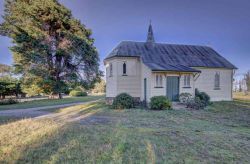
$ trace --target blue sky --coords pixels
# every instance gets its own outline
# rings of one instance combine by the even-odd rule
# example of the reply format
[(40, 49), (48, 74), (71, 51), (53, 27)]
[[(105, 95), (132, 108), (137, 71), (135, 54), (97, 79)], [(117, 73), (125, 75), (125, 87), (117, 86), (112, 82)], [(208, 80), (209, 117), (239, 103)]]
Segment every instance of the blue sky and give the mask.
[[(184, 44), (207, 45), (212, 47), (231, 62), (239, 68), (238, 75), (250, 69), (250, 0), (159, 0), (69, 0), (60, 0), (65, 6), (71, 9), (74, 16), (82, 21), (88, 28), (92, 29), (95, 40), (95, 46), (97, 47), (101, 60), (101, 69), (103, 69), (103, 59), (120, 41), (124, 40), (145, 41), (150, 18), (152, 21), (156, 42), (162, 42), (180, 44)], [(11, 40), (4, 37), (0, 37), (0, 63), (11, 64), (12, 60), (11, 53), (8, 48), (11, 46)], [(4, 0), (0, 0), (0, 14), (3, 15), (3, 8)], [(0, 18), (1, 23), (3, 18)]]

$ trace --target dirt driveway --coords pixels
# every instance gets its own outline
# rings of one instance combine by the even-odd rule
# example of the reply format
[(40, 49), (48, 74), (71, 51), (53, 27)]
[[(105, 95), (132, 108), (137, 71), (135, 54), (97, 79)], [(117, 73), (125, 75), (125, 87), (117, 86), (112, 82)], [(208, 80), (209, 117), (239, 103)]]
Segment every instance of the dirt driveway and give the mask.
[(51, 106), (39, 107), (23, 109), (19, 109), (7, 110), (0, 111), (0, 116), (20, 117), (25, 118), (30, 118), (42, 116), (48, 116), (52, 113), (48, 111), (45, 110), (52, 109), (58, 109), (72, 106), (81, 105), (98, 101), (100, 100), (94, 100), (96, 101), (91, 101), (79, 103), (74, 103), (58, 105)]

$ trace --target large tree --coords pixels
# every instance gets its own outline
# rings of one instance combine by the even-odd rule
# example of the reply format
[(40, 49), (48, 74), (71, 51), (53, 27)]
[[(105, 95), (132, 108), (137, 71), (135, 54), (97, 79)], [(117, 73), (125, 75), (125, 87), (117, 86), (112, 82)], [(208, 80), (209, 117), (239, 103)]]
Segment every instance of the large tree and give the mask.
[(101, 73), (99, 70), (99, 57), (96, 49), (94, 46), (94, 40), (91, 36), (91, 30), (87, 29), (81, 22), (73, 17), (70, 11), (56, 0), (5, 0), (4, 21), (0, 26), (0, 33), (13, 39), (13, 45), (11, 48), (14, 58), (14, 63), (16, 72), (22, 74), (24, 82), (31, 83), (35, 83), (45, 91), (52, 94), (58, 94), (61, 99), (61, 93), (67, 84), (80, 84), (87, 88), (92, 87), (97, 80), (98, 82)]

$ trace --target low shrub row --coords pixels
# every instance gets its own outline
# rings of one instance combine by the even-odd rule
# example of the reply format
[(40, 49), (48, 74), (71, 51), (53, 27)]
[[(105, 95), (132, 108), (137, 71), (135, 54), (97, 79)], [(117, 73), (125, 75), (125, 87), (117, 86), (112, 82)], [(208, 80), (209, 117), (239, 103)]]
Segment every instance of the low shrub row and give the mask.
[[(203, 109), (210, 104), (210, 98), (208, 94), (204, 92), (200, 92), (197, 88), (195, 91), (195, 95), (194, 99), (190, 93), (184, 93), (180, 94), (179, 99), (179, 101), (187, 106), (187, 108), (197, 109)], [(115, 97), (114, 101), (113, 99), (112, 108), (115, 109), (127, 109), (132, 108), (134, 107), (134, 103), (133, 99), (129, 94), (125, 93), (122, 93)], [(150, 109), (155, 110), (163, 110), (172, 109), (172, 104), (170, 100), (168, 100), (166, 96), (155, 96), (150, 99)]]
[(5, 100), (0, 100), (0, 105), (5, 105), (16, 104), (19, 102), (17, 100), (13, 99), (3, 99)]
[(74, 90), (70, 91), (69, 95), (73, 97), (80, 97), (87, 96), (87, 92), (77, 90)]
[(203, 109), (210, 104), (210, 98), (208, 94), (204, 92), (200, 92), (197, 88), (195, 91), (195, 96), (193, 99), (192, 96), (190, 93), (184, 93), (180, 94), (180, 95), (179, 99), (181, 103), (186, 105), (188, 109), (189, 108), (195, 109), (199, 110), (197, 109)]
[[(122, 93), (120, 94), (114, 98), (113, 102), (111, 107), (114, 109), (127, 109), (132, 108), (134, 107), (134, 103), (133, 99), (129, 94), (125, 93)], [(154, 96), (156, 97), (152, 97), (150, 103), (150, 109), (155, 110), (162, 110), (171, 109), (172, 107), (172, 105), (170, 101), (164, 96)]]

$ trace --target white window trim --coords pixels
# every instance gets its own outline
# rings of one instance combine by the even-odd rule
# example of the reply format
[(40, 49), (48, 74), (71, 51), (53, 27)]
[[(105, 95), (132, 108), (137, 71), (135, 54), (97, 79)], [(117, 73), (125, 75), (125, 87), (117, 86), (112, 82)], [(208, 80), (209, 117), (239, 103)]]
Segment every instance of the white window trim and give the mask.
[(109, 76), (112, 77), (113, 75), (113, 67), (112, 63), (110, 63), (109, 70)]
[(155, 78), (155, 85), (156, 83), (155, 88), (163, 88), (163, 76), (161, 75), (156, 75)]
[[(122, 64), (122, 74), (123, 76), (127, 76), (127, 62), (125, 60)], [(126, 65), (125, 74), (124, 73), (124, 66), (123, 68), (124, 64)]]
[(215, 73), (214, 82), (214, 90), (220, 90), (220, 81), (221, 77), (220, 79), (220, 73), (218, 72)]
[(184, 75), (184, 87), (189, 87), (187, 88), (191, 87), (191, 75)]

